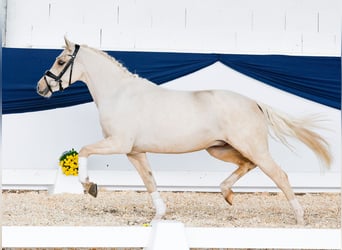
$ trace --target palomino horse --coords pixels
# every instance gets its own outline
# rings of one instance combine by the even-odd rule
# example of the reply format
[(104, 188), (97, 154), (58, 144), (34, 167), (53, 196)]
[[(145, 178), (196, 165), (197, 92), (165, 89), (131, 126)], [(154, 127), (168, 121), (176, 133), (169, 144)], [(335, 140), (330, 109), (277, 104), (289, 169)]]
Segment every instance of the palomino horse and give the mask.
[(270, 127), (283, 144), (287, 144), (286, 136), (295, 137), (308, 146), (326, 166), (330, 166), (331, 158), (327, 142), (319, 135), (309, 129), (313, 124), (313, 119), (295, 119), (276, 112), (272, 108), (236, 93), (222, 90), (196, 91), (182, 91), (168, 90), (158, 86), (145, 79), (131, 73), (117, 61), (105, 53), (87, 46), (74, 44), (65, 39), (66, 46), (64, 50), (57, 58), (52, 67), (39, 81), (37, 87), (37, 92), (44, 97), (50, 97), (53, 92), (65, 89), (71, 84), (79, 80), (86, 84), (98, 109), (104, 139), (96, 143), (82, 147), (79, 153), (79, 179), (86, 191), (96, 198), (97, 192), (97, 185), (89, 181), (87, 170), (87, 158), (93, 154), (126, 154), (131, 163), (135, 166), (152, 198), (156, 213), (154, 219), (161, 219), (166, 211), (166, 207), (157, 190), (156, 183), (146, 157), (146, 152), (161, 153), (178, 153), (191, 152), (205, 149), (210, 155), (223, 161), (235, 163), (238, 167), (233, 173), (220, 184), (223, 196), (228, 203), (232, 204), (233, 196), (232, 185), (249, 171), (257, 166), (282, 190), (292, 207), (298, 224), (304, 224), (303, 210), (291, 188), (286, 174), (271, 157), (268, 147), (268, 135)]

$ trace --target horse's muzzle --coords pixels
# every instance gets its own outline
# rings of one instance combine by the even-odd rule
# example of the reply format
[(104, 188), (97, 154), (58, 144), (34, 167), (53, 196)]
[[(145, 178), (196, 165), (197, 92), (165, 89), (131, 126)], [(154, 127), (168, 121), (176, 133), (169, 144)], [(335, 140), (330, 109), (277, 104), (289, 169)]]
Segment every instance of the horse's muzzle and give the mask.
[(49, 92), (50, 92), (48, 88), (43, 88), (45, 89), (41, 90), (37, 87), (37, 93), (42, 96), (44, 97), (48, 97)]
[(40, 95), (47, 98), (51, 96), (52, 95), (52, 91), (50, 89), (47, 84), (42, 83), (42, 80), (40, 80), (37, 85), (36, 92)]

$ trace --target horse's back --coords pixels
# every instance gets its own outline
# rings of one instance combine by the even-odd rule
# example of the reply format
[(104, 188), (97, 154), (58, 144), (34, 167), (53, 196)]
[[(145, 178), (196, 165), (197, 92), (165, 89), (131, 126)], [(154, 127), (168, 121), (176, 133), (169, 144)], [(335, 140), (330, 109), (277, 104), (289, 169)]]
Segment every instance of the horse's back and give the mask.
[(153, 98), (147, 98), (150, 102), (143, 104), (144, 110), (139, 120), (138, 131), (136, 141), (136, 149), (144, 149), (150, 152), (168, 152), (170, 153), (192, 151), (203, 149), (215, 145), (219, 142), (226, 141), (230, 133), (238, 133), (252, 123), (247, 120), (256, 115), (255, 111), (260, 112), (257, 107), (255, 101), (233, 92), (222, 90), (204, 90), (202, 91), (164, 91), (153, 94)]
[(233, 116), (237, 115), (240, 117), (247, 115), (249, 116), (256, 111), (261, 111), (257, 107), (257, 103), (252, 99), (238, 93), (227, 90), (205, 90), (203, 91), (196, 91), (192, 92), (195, 106), (196, 105), (209, 108), (211, 112), (220, 114), (220, 116)]

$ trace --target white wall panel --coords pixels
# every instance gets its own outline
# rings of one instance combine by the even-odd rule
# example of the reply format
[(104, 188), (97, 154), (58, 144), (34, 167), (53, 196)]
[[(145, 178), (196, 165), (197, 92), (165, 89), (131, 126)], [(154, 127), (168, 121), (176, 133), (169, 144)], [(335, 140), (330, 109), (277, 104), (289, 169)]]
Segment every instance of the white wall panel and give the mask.
[(64, 45), (64, 36), (66, 36), (71, 40), (77, 42), (81, 44), (86, 44), (90, 46), (96, 47), (100, 47), (100, 43), (101, 39), (100, 40), (101, 33), (100, 29), (94, 26), (90, 27), (86, 27), (82, 25), (74, 25), (70, 27), (66, 28), (59, 26), (52, 29), (44, 25), (36, 25), (32, 30), (31, 37), (31, 41), (35, 48), (49, 48), (53, 47), (60, 48)]
[(54, 27), (59, 26), (66, 27), (71, 26), (78, 25), (82, 24), (83, 19), (83, 15), (81, 5), (82, 7), (83, 1), (78, 0), (75, 0), (71, 1), (54, 1), (49, 3), (49, 25), (53, 26)]
[(316, 32), (305, 32), (307, 33), (303, 33), (303, 53), (306, 54), (324, 55), (328, 54), (332, 54), (335, 52), (333, 51), (338, 51), (341, 47), (341, 34), (320, 34)]
[(131, 29), (135, 31), (144, 28), (151, 28), (152, 22), (152, 12), (150, 4), (149, 5), (150, 1), (145, 2), (139, 1), (127, 0), (129, 1), (119, 1), (117, 8), (117, 24), (123, 29)]
[(303, 52), (303, 47), (302, 34), (298, 32), (272, 32), (271, 36), (267, 36), (273, 41), (269, 43), (269, 53), (284, 54), (302, 54)]
[[(303, 49), (303, 45), (302, 40), (300, 34), (296, 33), (277, 32), (246, 32), (237, 34), (237, 49), (242, 53), (248, 53), (259, 54), (257, 53), (266, 54), (301, 54)], [(252, 40), (253, 44), (253, 47), (250, 46)]]
[[(201, 41), (203, 45), (202, 46), (207, 48), (207, 52), (221, 52), (223, 53), (228, 50), (235, 50), (237, 47), (237, 36), (235, 32), (231, 32), (223, 30), (221, 31), (223, 32), (218, 33), (214, 31), (206, 30), (208, 31), (201, 32), (199, 31), (197, 35), (198, 37), (198, 41)], [(200, 46), (197, 50), (201, 51)], [(191, 44), (188, 45), (191, 46)]]
[(186, 20), (185, 12), (186, 14), (184, 3), (179, 1), (163, 1), (155, 0), (151, 2), (151, 8), (152, 12), (151, 25), (152, 28), (161, 29), (175, 29), (180, 30), (184, 29)]
[(101, 47), (102, 49), (123, 50), (139, 50), (137, 49), (136, 48), (136, 39), (138, 32), (134, 30), (124, 29), (122, 29), (118, 27), (114, 27), (111, 29), (106, 29), (102, 30), (102, 34)]
[[(6, 29), (6, 39), (5, 43), (10, 45), (14, 47), (29, 47), (32, 45), (31, 40), (31, 35), (32, 25), (31, 21), (33, 18), (29, 16), (33, 13), (26, 13), (28, 9), (21, 8), (24, 7), (20, 5), (20, 0), (11, 0), (7, 2)], [(47, 11), (44, 12), (47, 13)]]
[(141, 50), (151, 51), (155, 50), (162, 51), (166, 51), (174, 45), (172, 44), (176, 44), (176, 42), (181, 43), (182, 43), (183, 39), (183, 37), (179, 36), (179, 31), (178, 31), (174, 29), (153, 29), (147, 28), (149, 29), (142, 29), (135, 32), (135, 47), (140, 49)]
[(318, 12), (313, 10), (311, 11), (304, 9), (292, 9), (294, 10), (290, 10), (286, 11), (286, 31), (291, 32), (317, 32), (318, 30)]
[(250, 31), (252, 28), (252, 10), (245, 6), (231, 6), (229, 2), (225, 2), (219, 1), (218, 3), (214, 2), (206, 1), (200, 4), (198, 2), (194, 1), (192, 6), (187, 7), (187, 20), (186, 27), (191, 30), (191, 29), (208, 30), (216, 30), (220, 32), (227, 30), (228, 31)]
[[(255, 1), (247, 0), (237, 1), (213, 0), (160, 1), (154, 0), (105, 0), (100, 2), (75, 0), (71, 1), (61, 0), (57, 1), (33, 0), (8, 0), (7, 13), (7, 30), (5, 42), (5, 46), (12, 47), (30, 47), (61, 48), (64, 35), (80, 43), (112, 50), (199, 51), (203, 52), (295, 54), (309, 54), (340, 55), (340, 33), (341, 29), (340, 12), (341, 3), (337, 0), (315, 0), (311, 1), (303, 0), (261, 0)], [(319, 41), (328, 42), (329, 50), (323, 48)], [(318, 33), (317, 36), (305, 36), (312, 33)], [(334, 38), (331, 43), (329, 36)]]
[(262, 10), (257, 10), (253, 11), (253, 31), (258, 32), (268, 32), (270, 33), (275, 32), (284, 31), (285, 27), (285, 15), (284, 10), (274, 10), (270, 11), (267, 9), (260, 9)]
[[(93, 1), (81, 1), (81, 2), (76, 10), (73, 10), (82, 14), (82, 24), (87, 27), (95, 27), (99, 29), (110, 28), (118, 24), (119, 12), (119, 6), (118, 1), (109, 0), (105, 0), (97, 1), (91, 0)], [(131, 1), (126, 0), (124, 3)]]
[(320, 10), (319, 13), (319, 32), (321, 33), (336, 34), (340, 34), (341, 30), (342, 3), (341, 5), (337, 5), (335, 9), (327, 10)]
[(334, 9), (335, 10), (341, 10), (342, 4), (342, 2), (338, 0), (295, 0), (291, 1), (287, 1), (292, 3), (295, 7), (296, 8), (304, 8), (308, 10), (318, 11), (321, 10), (326, 10), (330, 11)]

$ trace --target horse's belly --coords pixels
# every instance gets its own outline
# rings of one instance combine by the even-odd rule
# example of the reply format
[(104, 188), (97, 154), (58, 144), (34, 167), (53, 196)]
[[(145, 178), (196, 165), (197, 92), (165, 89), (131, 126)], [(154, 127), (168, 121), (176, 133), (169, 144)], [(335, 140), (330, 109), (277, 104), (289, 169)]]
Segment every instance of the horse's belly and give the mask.
[(178, 153), (198, 151), (211, 146), (216, 140), (224, 140), (222, 135), (221, 124), (218, 120), (219, 112), (208, 105), (190, 104), (180, 100), (178, 101), (169, 102), (169, 105), (157, 105), (152, 113), (153, 108), (146, 109), (154, 115), (145, 115), (144, 118), (140, 120), (138, 128), (138, 134), (136, 134), (136, 147), (146, 152), (165, 153)]
[(167, 133), (160, 133), (159, 136), (144, 137), (139, 140), (137, 140), (134, 146), (134, 151), (142, 152), (163, 153), (181, 153), (192, 152), (204, 149), (212, 146), (219, 145), (223, 145), (226, 143), (221, 139), (207, 133), (192, 133), (187, 135), (176, 133), (170, 131)]
[(140, 146), (142, 145), (137, 145), (133, 148), (132, 152), (146, 152), (155, 153), (172, 154), (185, 153), (197, 151), (205, 149), (210, 147), (211, 145), (216, 143), (214, 141), (213, 143), (197, 144), (188, 143), (184, 144), (175, 143), (173, 144), (154, 144), (146, 145)]

